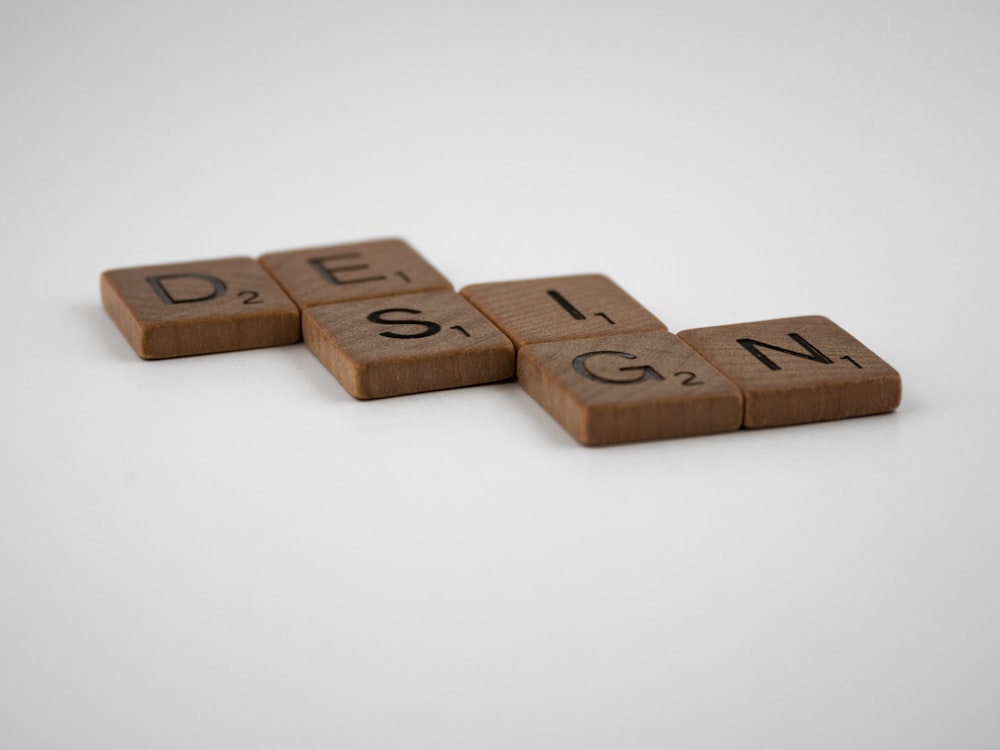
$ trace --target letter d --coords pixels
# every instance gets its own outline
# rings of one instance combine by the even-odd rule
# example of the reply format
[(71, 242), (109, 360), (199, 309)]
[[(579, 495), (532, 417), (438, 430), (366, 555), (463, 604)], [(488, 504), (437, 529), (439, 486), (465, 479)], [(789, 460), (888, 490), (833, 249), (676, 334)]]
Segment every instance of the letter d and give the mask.
[[(146, 279), (162, 302), (167, 305), (205, 301), (221, 296), (226, 292), (226, 286), (224, 282), (216, 277), (198, 273), (184, 273), (182, 274), (171, 274), (147, 277)], [(163, 280), (182, 279), (201, 279), (211, 285), (211, 291), (203, 296), (193, 297), (177, 298), (170, 293), (163, 284)]]

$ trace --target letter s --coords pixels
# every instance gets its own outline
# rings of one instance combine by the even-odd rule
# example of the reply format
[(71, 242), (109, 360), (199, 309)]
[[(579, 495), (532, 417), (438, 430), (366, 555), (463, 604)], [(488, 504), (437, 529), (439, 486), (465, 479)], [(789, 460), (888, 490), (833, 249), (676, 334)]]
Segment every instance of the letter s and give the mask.
[(366, 317), (369, 322), (385, 325), (421, 325), (425, 329), (417, 333), (403, 334), (388, 331), (380, 333), (381, 336), (397, 339), (409, 339), (422, 338), (434, 335), (441, 331), (441, 326), (434, 322), (418, 320), (390, 320), (383, 317), (386, 313), (403, 313), (415, 315), (422, 313), (418, 310), (403, 308), (391, 308), (372, 312)]

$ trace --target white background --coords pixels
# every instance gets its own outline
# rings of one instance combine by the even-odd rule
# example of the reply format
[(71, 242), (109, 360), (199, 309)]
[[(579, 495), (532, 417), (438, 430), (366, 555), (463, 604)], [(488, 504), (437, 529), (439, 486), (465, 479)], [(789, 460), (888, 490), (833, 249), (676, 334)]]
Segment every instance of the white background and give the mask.
[[(0, 748), (100, 748), (996, 748), (1000, 742), (1000, 527), (996, 389), (1000, 151), (1000, 7), (994, 2), (163, 2), (34, 2), (0, 1), (0, 308), (4, 322), (0, 409)], [(263, 252), (388, 236), (404, 236), (456, 284), (589, 272), (605, 272), (674, 329), (806, 314), (827, 314), (902, 372), (905, 401), (892, 416), (601, 449), (581, 448), (514, 383), (369, 402), (354, 402), (303, 345), (149, 363), (138, 359), (99, 306), (98, 276), (109, 268)]]

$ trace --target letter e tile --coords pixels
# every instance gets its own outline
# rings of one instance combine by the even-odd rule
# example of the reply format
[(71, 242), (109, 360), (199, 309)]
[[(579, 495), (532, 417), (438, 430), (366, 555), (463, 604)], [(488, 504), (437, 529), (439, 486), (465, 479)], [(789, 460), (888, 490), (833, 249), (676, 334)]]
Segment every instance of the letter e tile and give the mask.
[(259, 260), (302, 310), (314, 306), (363, 299), (433, 290), (453, 290), (452, 284), (406, 242), (395, 238), (365, 242), (269, 253), (262, 255)]
[(480, 313), (458, 294), (452, 291), (432, 291), (311, 307), (303, 312), (303, 337), (309, 348), (351, 395), (359, 399), (371, 399), (479, 384), (509, 379), (514, 373), (514, 348), (510, 341)]

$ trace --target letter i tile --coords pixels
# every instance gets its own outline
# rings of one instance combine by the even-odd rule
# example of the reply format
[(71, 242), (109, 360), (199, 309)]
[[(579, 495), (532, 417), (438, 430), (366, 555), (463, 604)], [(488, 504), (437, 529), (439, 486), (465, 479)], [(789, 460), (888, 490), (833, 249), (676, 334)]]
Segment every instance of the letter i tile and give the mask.
[(138, 355), (146, 360), (239, 350), (295, 343), (300, 339), (300, 310), (262, 267), (251, 258), (233, 258), (108, 270), (101, 275), (101, 294), (104, 307)]
[(830, 320), (821, 316), (805, 316), (686, 330), (678, 335), (736, 384), (743, 391), (745, 407), (744, 426), (748, 428), (767, 427), (830, 420), (888, 412), (896, 409), (901, 400), (902, 386), (899, 373), (855, 338)]
[(351, 395), (359, 399), (371, 399), (507, 380), (514, 375), (514, 349), (511, 343), (490, 321), (454, 291), (429, 291), (311, 307), (303, 312), (303, 338), (309, 348)]
[(518, 350), (517, 374), (520, 385), (578, 441), (589, 446), (725, 432), (740, 428), (742, 420), (742, 399), (739, 389), (675, 335), (664, 331), (638, 333), (525, 345)]
[(667, 330), (664, 324), (608, 277), (598, 274), (590, 274), (470, 285), (461, 290), (461, 294), (486, 315), (518, 348), (527, 344), (655, 330)]

